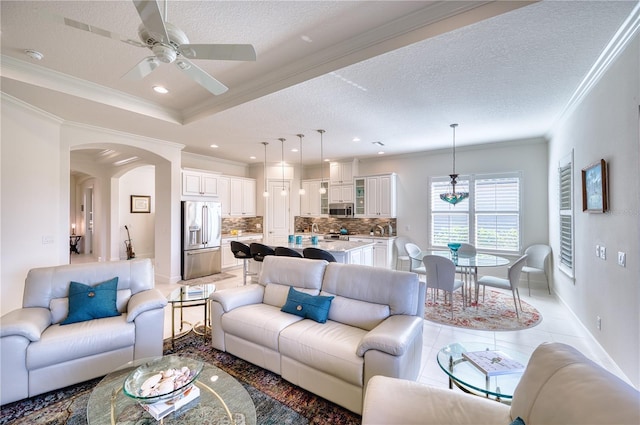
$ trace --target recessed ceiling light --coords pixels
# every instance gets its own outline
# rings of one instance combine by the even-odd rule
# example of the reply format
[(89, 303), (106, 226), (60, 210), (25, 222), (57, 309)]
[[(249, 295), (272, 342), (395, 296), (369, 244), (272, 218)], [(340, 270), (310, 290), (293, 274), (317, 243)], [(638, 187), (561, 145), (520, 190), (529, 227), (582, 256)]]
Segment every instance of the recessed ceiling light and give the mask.
[(215, 149), (216, 148), (220, 147), (216, 144), (211, 144), (210, 147)]
[(257, 158), (254, 156), (250, 156), (250, 159), (254, 160)]
[(361, 140), (360, 138), (356, 137), (351, 141), (356, 142), (360, 142)]
[(386, 152), (383, 151), (380, 151), (379, 150), (378, 155), (382, 155)]
[(293, 148), (292, 147), (291, 152), (298, 152), (298, 149), (297, 148)]
[(301, 38), (304, 41), (308, 43), (312, 43), (313, 41), (310, 37), (306, 35), (302, 35)]
[(28, 57), (35, 60), (40, 60), (44, 58), (43, 54), (35, 50), (29, 49), (28, 49), (23, 52), (28, 56)]
[(324, 161), (325, 162), (329, 162), (332, 161), (328, 158), (325, 158)]
[(158, 93), (163, 94), (167, 94), (169, 91), (165, 87), (161, 86), (153, 86), (153, 90)]

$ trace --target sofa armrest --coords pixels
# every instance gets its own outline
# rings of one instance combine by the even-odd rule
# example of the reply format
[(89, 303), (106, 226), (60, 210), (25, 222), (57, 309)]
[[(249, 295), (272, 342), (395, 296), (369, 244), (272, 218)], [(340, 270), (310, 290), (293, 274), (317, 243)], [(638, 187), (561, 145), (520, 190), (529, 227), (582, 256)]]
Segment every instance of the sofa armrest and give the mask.
[(154, 288), (154, 289), (145, 290), (132, 295), (129, 300), (127, 307), (127, 322), (132, 322), (141, 314), (147, 311), (155, 309), (163, 309), (167, 304), (167, 299), (162, 295), (160, 291)]
[(225, 313), (242, 306), (246, 305), (263, 303), (264, 295), (264, 287), (258, 284), (253, 284), (245, 286), (230, 288), (215, 292), (209, 296), (211, 301), (220, 303)]
[(40, 340), (41, 335), (44, 330), (51, 325), (51, 313), (49, 309), (42, 307), (30, 307), (28, 308), (23, 308), (12, 311), (3, 316), (0, 321), (0, 337), (16, 335), (22, 336), (32, 341), (36, 341)]
[(362, 425), (384, 425), (441, 424), (464, 425), (489, 424), (507, 424), (511, 422), (510, 409), (508, 405), (484, 398), (444, 388), (434, 387), (408, 380), (379, 376), (375, 376), (368, 381), (363, 406)]
[(423, 319), (416, 316), (404, 315), (392, 315), (366, 334), (360, 342), (357, 351), (357, 356), (364, 356), (365, 352), (372, 349), (381, 351), (391, 355), (399, 356), (403, 355), (410, 346), (412, 341), (422, 333)]

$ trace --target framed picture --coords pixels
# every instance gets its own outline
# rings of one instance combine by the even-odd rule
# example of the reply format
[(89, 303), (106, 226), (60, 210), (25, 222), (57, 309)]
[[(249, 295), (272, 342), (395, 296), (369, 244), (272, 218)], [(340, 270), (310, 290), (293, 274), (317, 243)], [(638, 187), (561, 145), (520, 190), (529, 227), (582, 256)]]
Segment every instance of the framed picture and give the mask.
[(130, 200), (130, 213), (150, 213), (150, 196), (131, 195)]
[(583, 207), (583, 211), (602, 213), (608, 210), (607, 181), (607, 165), (604, 159), (603, 159), (582, 169), (582, 185)]

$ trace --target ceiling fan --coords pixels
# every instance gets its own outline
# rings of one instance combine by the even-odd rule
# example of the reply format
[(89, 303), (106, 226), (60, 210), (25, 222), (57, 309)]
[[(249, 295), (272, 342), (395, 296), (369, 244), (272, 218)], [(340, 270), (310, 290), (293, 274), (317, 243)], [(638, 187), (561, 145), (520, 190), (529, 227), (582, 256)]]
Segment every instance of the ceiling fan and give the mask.
[[(162, 63), (173, 63), (190, 78), (215, 95), (224, 94), (228, 89), (225, 85), (194, 64), (190, 59), (256, 61), (256, 55), (254, 47), (249, 44), (190, 44), (186, 35), (182, 30), (163, 19), (158, 4), (156, 0), (132, 0), (143, 23), (138, 28), (138, 35), (141, 41), (134, 40), (100, 28), (67, 18), (63, 18), (63, 23), (68, 26), (106, 37), (122, 41), (129, 44), (150, 49), (154, 55), (146, 57), (121, 77), (132, 80), (138, 80), (147, 76)], [(166, 0), (165, 2), (165, 19), (166, 17)]]

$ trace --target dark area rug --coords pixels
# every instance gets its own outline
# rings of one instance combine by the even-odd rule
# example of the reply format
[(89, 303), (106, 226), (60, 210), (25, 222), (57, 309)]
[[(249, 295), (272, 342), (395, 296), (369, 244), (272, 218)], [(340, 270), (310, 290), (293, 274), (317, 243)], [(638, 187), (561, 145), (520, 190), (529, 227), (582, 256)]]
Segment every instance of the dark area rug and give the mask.
[[(289, 425), (320, 424), (353, 425), (361, 423), (361, 417), (339, 406), (300, 388), (286, 381), (279, 376), (226, 353), (213, 349), (208, 338), (206, 342), (203, 337), (190, 334), (174, 342), (176, 348), (172, 348), (169, 340), (164, 341), (164, 354), (173, 354), (200, 359), (216, 366), (228, 373), (239, 381), (249, 393), (256, 407), (257, 424), (262, 425), (291, 424)], [(86, 408), (90, 393), (101, 378), (79, 384), (28, 399), (3, 406), (0, 415), (0, 425), (11, 424), (82, 425), (86, 424)], [(151, 419), (148, 423), (158, 423)]]

